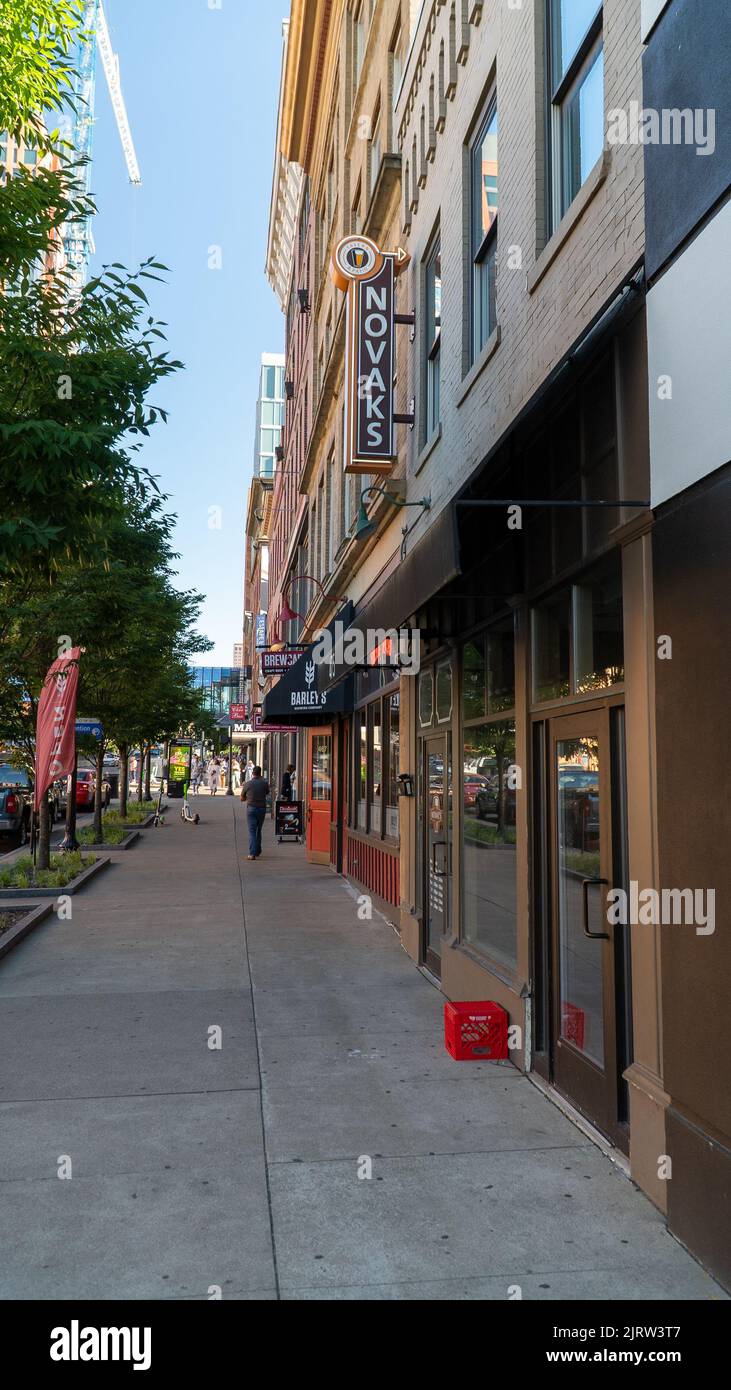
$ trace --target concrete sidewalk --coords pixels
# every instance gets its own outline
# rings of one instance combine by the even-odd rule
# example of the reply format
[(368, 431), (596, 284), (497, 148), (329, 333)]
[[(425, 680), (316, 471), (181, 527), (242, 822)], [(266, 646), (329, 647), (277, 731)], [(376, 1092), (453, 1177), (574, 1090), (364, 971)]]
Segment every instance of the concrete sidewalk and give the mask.
[[(723, 1292), (666, 1232), (660, 1215), (611, 1162), (510, 1065), (456, 1064), (443, 1051), (442, 997), (414, 967), (385, 921), (359, 922), (355, 895), (328, 870), (307, 865), (301, 848), (276, 845), (268, 822), (262, 861), (246, 864), (244, 809), (236, 799), (217, 797), (201, 803), (201, 826), (183, 826), (174, 814), (73, 901), (73, 921), (50, 919), (1, 964), (0, 983), (2, 1078), (0, 1088), (0, 1296), (6, 1299), (207, 1299), (220, 1289), (225, 1299), (506, 1299), (517, 1284), (524, 1299), (724, 1299)], [(222, 1049), (208, 1047), (214, 1029), (222, 1029)]]

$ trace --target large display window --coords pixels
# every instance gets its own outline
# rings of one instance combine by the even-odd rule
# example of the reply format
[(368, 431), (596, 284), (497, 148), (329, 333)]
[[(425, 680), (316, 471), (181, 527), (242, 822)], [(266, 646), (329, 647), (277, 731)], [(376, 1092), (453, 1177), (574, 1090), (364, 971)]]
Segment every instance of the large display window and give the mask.
[(481, 953), (513, 971), (517, 963), (517, 883), (516, 794), (519, 779), (516, 764), (514, 621), (512, 617), (473, 639), (462, 648), (462, 940)]

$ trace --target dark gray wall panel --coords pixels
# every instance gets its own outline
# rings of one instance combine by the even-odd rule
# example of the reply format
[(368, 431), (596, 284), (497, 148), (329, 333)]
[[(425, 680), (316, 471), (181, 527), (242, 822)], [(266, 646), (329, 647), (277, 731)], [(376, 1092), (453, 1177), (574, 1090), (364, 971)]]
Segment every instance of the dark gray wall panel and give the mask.
[(648, 277), (653, 277), (727, 190), (731, 190), (731, 2), (725, 0), (672, 0), (649, 40), (643, 59), (644, 107), (660, 111), (664, 109), (715, 109), (715, 153), (699, 156), (694, 145), (649, 145), (645, 146), (646, 209), (646, 260)]

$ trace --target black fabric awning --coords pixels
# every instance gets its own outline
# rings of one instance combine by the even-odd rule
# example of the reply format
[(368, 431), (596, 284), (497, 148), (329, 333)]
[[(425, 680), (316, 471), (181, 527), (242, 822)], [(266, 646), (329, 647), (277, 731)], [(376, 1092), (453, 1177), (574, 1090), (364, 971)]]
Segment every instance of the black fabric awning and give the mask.
[[(276, 685), (263, 700), (262, 722), (266, 725), (278, 725), (284, 727), (312, 727), (328, 724), (335, 715), (351, 713), (354, 707), (354, 685), (353, 676), (333, 687), (329, 679), (329, 667), (313, 661), (314, 646), (310, 646), (294, 666), (282, 676)], [(338, 620), (348, 625), (352, 620), (352, 605), (348, 604), (338, 615)]]
[[(429, 526), (428, 532), (393, 572), (374, 596), (350, 621), (348, 630), (366, 633), (399, 628), (425, 605), (431, 597), (461, 574), (460, 553), (455, 507), (450, 503)], [(349, 666), (335, 663), (322, 669), (322, 689), (332, 689), (347, 679), (352, 670)]]

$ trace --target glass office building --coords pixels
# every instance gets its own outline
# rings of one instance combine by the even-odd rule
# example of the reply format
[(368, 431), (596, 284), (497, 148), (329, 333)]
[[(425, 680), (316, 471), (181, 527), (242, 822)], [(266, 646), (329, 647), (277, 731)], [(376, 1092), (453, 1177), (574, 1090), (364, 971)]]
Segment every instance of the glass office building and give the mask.
[(239, 668), (195, 667), (190, 669), (195, 687), (203, 691), (206, 706), (216, 718), (228, 712), (229, 706), (240, 701), (240, 682), (241, 672)]
[(285, 411), (285, 392), (284, 387), (285, 359), (283, 355), (264, 353), (261, 360), (260, 389), (258, 401), (254, 466), (254, 476), (273, 480), (275, 468), (275, 452), (281, 441)]

